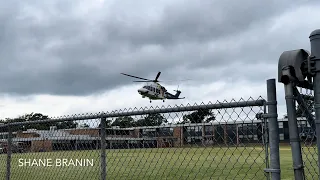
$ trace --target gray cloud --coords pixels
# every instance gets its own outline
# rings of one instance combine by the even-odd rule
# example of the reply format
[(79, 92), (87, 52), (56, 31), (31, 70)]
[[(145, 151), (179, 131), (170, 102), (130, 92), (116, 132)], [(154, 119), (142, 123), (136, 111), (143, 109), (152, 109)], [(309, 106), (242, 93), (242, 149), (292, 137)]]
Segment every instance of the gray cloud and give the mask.
[[(137, 11), (132, 11), (132, 5), (120, 1), (85, 14), (80, 1), (35, 1), (34, 4), (6, 3), (7, 8), (0, 13), (0, 73), (0, 92), (24, 95), (46, 93), (64, 95), (84, 95), (112, 89), (130, 83), (130, 79), (120, 76), (120, 71), (153, 79), (158, 71), (163, 71), (161, 79), (180, 79), (189, 78), (194, 79), (196, 83), (203, 83), (229, 77), (234, 80), (238, 78), (246, 78), (252, 81), (257, 81), (268, 76), (268, 72), (254, 67), (254, 63), (265, 63), (275, 66), (280, 50), (274, 50), (270, 43), (270, 38), (286, 44), (291, 36), (282, 37), (286, 40), (281, 41), (281, 37), (277, 37), (261, 34), (265, 28), (271, 25), (270, 19), (278, 16), (285, 11), (296, 6), (302, 2), (294, 4), (290, 1), (270, 1), (263, 3), (251, 0), (237, 2), (231, 1), (211, 1), (175, 2), (171, 4), (151, 7), (152, 3), (146, 1), (144, 8), (142, 1), (134, 5)], [(252, 76), (239, 66), (246, 67), (246, 63), (253, 63), (250, 72), (261, 72)], [(273, 52), (272, 58), (266, 56)], [(149, 9), (154, 11), (145, 11)]]

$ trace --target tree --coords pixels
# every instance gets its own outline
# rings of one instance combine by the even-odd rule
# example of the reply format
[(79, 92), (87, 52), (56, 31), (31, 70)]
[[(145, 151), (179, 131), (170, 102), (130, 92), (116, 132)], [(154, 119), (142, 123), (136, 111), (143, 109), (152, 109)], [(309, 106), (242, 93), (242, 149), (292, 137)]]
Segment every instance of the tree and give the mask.
[(147, 122), (146, 124), (146, 119), (144, 118), (140, 119), (139, 119), (135, 122), (135, 126), (138, 127), (144, 126), (148, 126)]
[[(207, 122), (207, 123), (215, 120), (215, 114), (209, 109), (202, 109), (195, 111), (190, 114), (186, 115), (183, 116), (183, 121), (179, 123), (181, 123), (198, 123)], [(208, 117), (207, 118), (207, 119), (204, 118)]]
[[(66, 121), (64, 122), (52, 122), (36, 123), (32, 123), (19, 126), (14, 126), (11, 128), (13, 132), (14, 131), (24, 131), (28, 129), (46, 130), (50, 129), (50, 126), (57, 126), (58, 129), (62, 129), (75, 128), (77, 125), (77, 123), (70, 121)], [(12, 119), (7, 119), (4, 121), (2, 121), (6, 123), (23, 122), (28, 122), (40, 120), (49, 120), (50, 118), (46, 115), (44, 115), (40, 113), (32, 113), (22, 115)], [(7, 129), (1, 129), (1, 131), (7, 131)]]
[(145, 126), (159, 126), (163, 124), (163, 123), (167, 123), (168, 122), (166, 118), (161, 115), (160, 113), (155, 113), (157, 114), (147, 114), (149, 115), (144, 118), (144, 122)]
[(87, 123), (85, 123), (81, 126), (86, 128), (90, 127)]
[(119, 126), (121, 128), (126, 128), (133, 127), (135, 123), (134, 119), (130, 116), (122, 116), (124, 117), (120, 117), (116, 118), (116, 119), (112, 124), (112, 126)]
[(168, 122), (166, 118), (161, 115), (160, 113), (155, 113), (157, 114), (149, 114), (144, 118), (140, 119), (136, 121), (135, 126), (139, 127), (140, 126), (159, 126), (163, 124)]
[(78, 124), (79, 123), (76, 123), (72, 121), (62, 121), (64, 122), (59, 122), (54, 125), (57, 126), (57, 129), (69, 129), (76, 128)]
[[(107, 119), (106, 122), (106, 128), (111, 128), (112, 124), (111, 126), (112, 123), (112, 120)], [(99, 129), (101, 126), (101, 121), (98, 126)]]

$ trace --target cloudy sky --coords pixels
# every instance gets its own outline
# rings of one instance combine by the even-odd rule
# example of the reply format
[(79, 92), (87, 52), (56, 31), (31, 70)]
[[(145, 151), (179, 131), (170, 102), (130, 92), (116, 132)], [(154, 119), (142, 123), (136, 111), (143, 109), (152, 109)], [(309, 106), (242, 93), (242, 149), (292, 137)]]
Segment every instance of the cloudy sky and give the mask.
[[(243, 98), (266, 96), (266, 79), (277, 77), (277, 65), (280, 54), (286, 50), (302, 48), (310, 50), (308, 35), (315, 29), (320, 28), (320, 2), (303, 0), (277, 0), (264, 1), (250, 0), (234, 1), (226, 0), (222, 1), (206, 0), (197, 1), (169, 0), (150, 1), (146, 0), (124, 0), (120, 1), (108, 0), (84, 0), (8, 1), (0, 0), (0, 103), (0, 118), (15, 117), (25, 113), (38, 112), (53, 116), (77, 113), (108, 111), (122, 108), (194, 103), (204, 103)], [(142, 99), (136, 91), (142, 84), (133, 83), (131, 78), (122, 76), (122, 72), (153, 79), (158, 71), (162, 72), (159, 80), (171, 80), (192, 79), (168, 84), (167, 89), (171, 91), (179, 87), (185, 100), (149, 103), (148, 99)], [(285, 114), (283, 85), (277, 83), (279, 114)]]

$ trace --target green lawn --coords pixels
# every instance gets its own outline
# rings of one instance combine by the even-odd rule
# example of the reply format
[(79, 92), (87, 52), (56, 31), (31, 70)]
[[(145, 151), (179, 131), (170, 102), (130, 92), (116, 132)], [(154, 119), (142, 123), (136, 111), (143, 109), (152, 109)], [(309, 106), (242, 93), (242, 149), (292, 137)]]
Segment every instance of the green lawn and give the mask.
[[(263, 170), (265, 167), (264, 158), (265, 160), (265, 151), (260, 147), (246, 147), (230, 148), (209, 147), (205, 148), (171, 148), (149, 149), (113, 150), (107, 150), (107, 179), (202, 179), (266, 179)], [(12, 169), (11, 179), (17, 180), (58, 179), (74, 180), (85, 179), (100, 179), (100, 150), (97, 151), (67, 151), (40, 153), (18, 154), (13, 154), (11, 165)], [(28, 159), (45, 159), (43, 158), (60, 159), (65, 158), (72, 159), (81, 158), (94, 159), (94, 166), (44, 167), (25, 167), (27, 166), (19, 167), (19, 158)], [(305, 168), (307, 179), (316, 179), (317, 166), (316, 161), (317, 157), (316, 150), (313, 146), (308, 148), (304, 148), (304, 152)], [(281, 168), (282, 179), (293, 180), (292, 160), (290, 146), (281, 147)], [(5, 179), (6, 165), (6, 155), (2, 154), (0, 157), (0, 179)]]

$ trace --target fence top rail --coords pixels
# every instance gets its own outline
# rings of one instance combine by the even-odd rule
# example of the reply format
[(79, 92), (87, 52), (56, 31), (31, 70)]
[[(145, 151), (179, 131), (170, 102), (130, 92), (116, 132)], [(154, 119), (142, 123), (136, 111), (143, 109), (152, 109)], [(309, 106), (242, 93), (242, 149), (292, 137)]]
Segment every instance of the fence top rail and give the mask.
[[(206, 123), (194, 123), (174, 124), (168, 124), (157, 126), (142, 126), (123, 128), (116, 128), (112, 127), (110, 128), (106, 128), (106, 130), (127, 130), (146, 129), (165, 128), (185, 127), (191, 127), (204, 126), (223, 125), (235, 125), (248, 124), (261, 123), (261, 120), (246, 120), (244, 121), (229, 121), (215, 122), (217, 121)], [(58, 131), (64, 131), (83, 130), (99, 130), (102, 128), (97, 128), (92, 127), (88, 128), (76, 128), (62, 129), (58, 129)], [(23, 131), (20, 132), (24, 133), (36, 133), (40, 131), (42, 131), (47, 132), (51, 130), (36, 130), (34, 131), (27, 130)], [(299, 122), (305, 122), (307, 121), (306, 118), (300, 117), (296, 119)], [(279, 121), (277, 122), (286, 122), (289, 120), (286, 118), (282, 118), (277, 120)], [(7, 132), (0, 132), (0, 135), (6, 135), (9, 133)], [(12, 134), (17, 134), (16, 130), (15, 132), (12, 132)]]
[(266, 100), (262, 99), (258, 99), (260, 100), (243, 101), (235, 102), (224, 102), (212, 104), (199, 105), (189, 106), (182, 106), (163, 108), (156, 108), (152, 109), (152, 107), (146, 110), (145, 110), (141, 108), (143, 110), (135, 110), (129, 111), (128, 109), (125, 113), (124, 109), (122, 112), (117, 112), (113, 111), (109, 113), (110, 112), (101, 112), (94, 114), (93, 113), (80, 115), (75, 115), (65, 116), (54, 118), (50, 118), (42, 120), (29, 121), (0, 124), (0, 128), (3, 127), (33, 124), (45, 123), (54, 122), (73, 121), (84, 120), (104, 118), (109, 118), (125, 116), (143, 115), (147, 114), (168, 113), (179, 112), (190, 111), (194, 111), (204, 109), (220, 109), (231, 108), (244, 107), (261, 106), (265, 105)]

